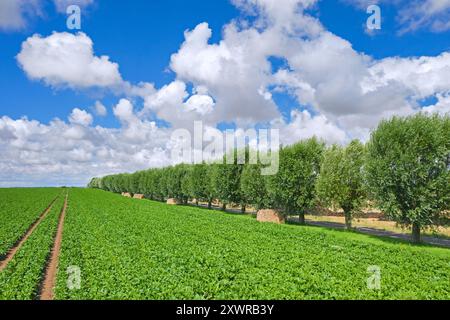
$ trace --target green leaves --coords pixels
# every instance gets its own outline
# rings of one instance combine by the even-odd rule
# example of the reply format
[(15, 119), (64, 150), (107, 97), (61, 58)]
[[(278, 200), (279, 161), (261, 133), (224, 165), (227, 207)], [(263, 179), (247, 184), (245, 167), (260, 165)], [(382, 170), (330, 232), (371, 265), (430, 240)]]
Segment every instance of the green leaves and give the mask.
[(55, 188), (38, 188), (36, 189), (0, 189), (0, 257), (6, 253), (25, 233), (32, 224), (38, 219), (40, 215), (56, 197), (61, 191)]
[[(66, 218), (56, 293), (58, 299), (338, 299), (447, 299), (450, 293), (448, 285), (450, 272), (448, 253), (445, 249), (415, 247), (405, 244), (380, 240), (367, 236), (315, 228), (284, 225), (261, 224), (251, 217), (234, 215), (192, 207), (170, 206), (156, 202), (129, 199), (97, 190), (71, 189), (70, 206)], [(367, 288), (367, 267), (378, 264), (382, 272), (382, 290), (376, 291)], [(81, 289), (70, 290), (67, 286), (67, 276), (66, 271), (69, 266), (78, 266), (81, 271)]]
[(257, 210), (265, 208), (270, 206), (270, 200), (268, 199), (268, 195), (266, 183), (267, 178), (261, 174), (262, 165), (250, 164), (244, 167), (241, 177), (241, 184), (242, 196), (246, 203), (251, 205)]
[(388, 121), (383, 121), (372, 135), (368, 147), (368, 154), (366, 168), (370, 190), (377, 201), (378, 205), (389, 217), (402, 224), (407, 225), (415, 224), (422, 228), (438, 223), (440, 217), (444, 211), (450, 209), (450, 173), (449, 169), (450, 145), (450, 116), (430, 116), (419, 114), (408, 118), (400, 118), (396, 117)]
[[(51, 210), (46, 217), (38, 226), (9, 263), (5, 270), (0, 273), (0, 300), (9, 300), (13, 299), (24, 300), (29, 300), (36, 299), (44, 271), (46, 262), (53, 244), (59, 217), (63, 203), (64, 197), (60, 196), (54, 204)], [(42, 189), (27, 189), (25, 192), (32, 196), (37, 196), (42, 193)], [(48, 189), (47, 192), (53, 195), (61, 194), (61, 190), (55, 189)], [(17, 201), (26, 200), (18, 193)], [(14, 219), (16, 215), (11, 214), (10, 219)]]
[(325, 153), (316, 187), (318, 197), (324, 205), (343, 208), (346, 216), (349, 228), (351, 224), (351, 215), (362, 206), (366, 197), (366, 193), (363, 170), (365, 157), (365, 147), (358, 141), (352, 141), (347, 147), (343, 147), (335, 145), (328, 149)]
[(325, 146), (315, 138), (312, 138), (284, 148), (280, 151), (280, 166), (278, 174), (273, 176), (269, 176), (267, 185), (270, 201), (278, 208), (285, 210), (287, 214), (291, 214), (300, 213), (314, 205), (315, 197), (315, 183), (320, 169), (320, 165)]

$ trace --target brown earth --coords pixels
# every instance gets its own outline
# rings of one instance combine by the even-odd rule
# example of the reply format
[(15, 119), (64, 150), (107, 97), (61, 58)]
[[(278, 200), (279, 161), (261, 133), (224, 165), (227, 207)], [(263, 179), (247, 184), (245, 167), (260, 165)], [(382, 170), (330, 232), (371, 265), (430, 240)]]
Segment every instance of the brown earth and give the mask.
[(68, 204), (68, 195), (67, 193), (65, 200), (60, 216), (58, 226), (54, 243), (49, 261), (47, 266), (41, 291), (40, 296), (40, 300), (53, 300), (54, 296), (54, 289), (56, 282), (56, 278), (58, 269), (59, 257), (62, 242), (63, 234), (63, 230), (65, 217)]

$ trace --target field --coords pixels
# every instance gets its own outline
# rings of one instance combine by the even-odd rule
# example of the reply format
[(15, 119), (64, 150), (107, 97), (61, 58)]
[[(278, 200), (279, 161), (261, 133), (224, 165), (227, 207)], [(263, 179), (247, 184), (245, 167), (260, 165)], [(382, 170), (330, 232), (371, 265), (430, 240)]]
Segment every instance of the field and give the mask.
[(7, 250), (15, 244), (26, 231), (33, 222), (37, 220), (39, 216), (49, 204), (62, 190), (47, 188), (49, 189), (0, 189), (0, 239), (0, 258), (5, 254)]
[[(168, 206), (162, 203), (124, 198), (119, 195), (97, 190), (81, 189), (69, 189), (68, 202), (56, 281), (55, 299), (450, 299), (450, 253), (448, 249), (421, 246), (358, 234), (311, 227), (264, 224), (258, 223), (253, 217), (182, 206)], [(64, 200), (65, 190), (48, 189), (45, 193), (41, 189), (17, 190), (13, 196), (10, 191), (1, 190), (0, 198), (9, 197), (8, 211), (2, 212), (2, 219), (11, 224), (18, 216), (12, 207), (33, 197), (47, 197), (30, 210), (28, 222), (32, 223), (55, 197), (59, 196), (50, 211), (0, 275), (0, 299), (38, 299)], [(381, 272), (381, 289), (368, 289), (367, 280), (372, 276), (368, 271), (372, 265), (379, 267)], [(1, 243), (12, 245), (28, 228), (22, 223), (13, 237), (10, 232), (1, 232)], [(74, 267), (80, 271), (80, 288), (74, 288), (67, 285)]]

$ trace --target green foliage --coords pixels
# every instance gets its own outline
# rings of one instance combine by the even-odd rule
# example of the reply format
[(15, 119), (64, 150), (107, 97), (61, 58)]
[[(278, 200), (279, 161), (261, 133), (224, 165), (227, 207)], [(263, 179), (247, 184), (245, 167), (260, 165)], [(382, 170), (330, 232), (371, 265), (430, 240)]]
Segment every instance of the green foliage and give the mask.
[(238, 163), (238, 152), (236, 151), (232, 154), (226, 155), (224, 158), (223, 163), (218, 163), (213, 165), (214, 169), (213, 174), (214, 189), (218, 200), (225, 205), (233, 203), (240, 204), (242, 201), (240, 186), (240, 182), (242, 170), (244, 165)]
[(100, 178), (95, 177), (93, 178), (92, 178), (87, 187), (89, 188), (102, 189), (102, 183), (101, 185), (102, 179)]
[[(0, 274), (0, 300), (32, 300), (37, 298), (40, 284), (44, 272), (47, 259), (50, 254), (52, 246), (54, 242), (54, 236), (56, 232), (60, 212), (64, 202), (64, 198), (61, 194), (46, 217), (38, 226), (9, 263), (7, 267)], [(34, 189), (29, 189), (30, 193), (36, 192), (36, 196), (40, 193)], [(57, 193), (61, 193), (60, 189)]]
[[(186, 185), (185, 178), (188, 173), (187, 165), (178, 165), (174, 167), (169, 167), (164, 169), (164, 177), (167, 190), (166, 197), (169, 198), (177, 198), (175, 199), (186, 201), (189, 196), (186, 192), (188, 192), (188, 189)], [(183, 189), (183, 187), (183, 181), (185, 185)]]
[[(191, 207), (171, 206), (155, 202), (129, 199), (98, 190), (71, 190), (69, 209), (66, 218), (55, 299), (233, 299), (449, 299), (450, 268), (447, 249), (412, 246), (408, 244), (392, 241), (378, 240), (368, 236), (314, 228), (285, 225), (260, 224), (253, 217), (233, 215)], [(69, 266), (80, 266), (82, 279), (80, 290), (70, 290), (67, 286), (67, 270)], [(367, 289), (367, 280), (372, 274), (367, 271), (370, 265), (378, 265), (382, 271), (381, 291)]]
[(209, 201), (208, 189), (211, 187), (207, 180), (212, 180), (209, 176), (208, 165), (204, 163), (200, 164), (197, 164), (193, 166), (191, 171), (189, 187), (191, 196), (198, 201)]
[(350, 143), (347, 147), (343, 147), (335, 145), (325, 152), (319, 176), (316, 185), (317, 194), (322, 204), (329, 206), (339, 207), (343, 209), (345, 214), (347, 227), (351, 229), (351, 219), (354, 212), (360, 209), (366, 198), (366, 194), (363, 171), (365, 156), (365, 147), (357, 140)]
[(0, 257), (4, 256), (8, 251), (26, 232), (29, 228), (39, 217), (54, 199), (61, 193), (61, 189), (51, 188), (40, 188), (36, 189), (0, 189)]
[(214, 164), (207, 164), (206, 167), (206, 174), (204, 180), (205, 186), (206, 196), (205, 200), (208, 202), (208, 206), (211, 207), (211, 204), (213, 200), (218, 198), (217, 193), (215, 187), (215, 177), (216, 165)]
[[(412, 225), (416, 230), (438, 223), (444, 210), (449, 210), (450, 204), (450, 116), (444, 116), (419, 114), (408, 118), (401, 118), (395, 117), (388, 121), (383, 121), (372, 135), (368, 147), (368, 154), (366, 166), (367, 178), (373, 195), (379, 207), (392, 219), (403, 225)], [(419, 240), (415, 234), (415, 240)]]
[(269, 202), (267, 189), (266, 184), (267, 177), (261, 174), (262, 166), (258, 164), (247, 164), (244, 168), (241, 175), (241, 186), (242, 196), (246, 203), (252, 206), (257, 210), (269, 207), (270, 206)]
[(323, 143), (318, 141), (315, 137), (284, 148), (280, 152), (280, 165), (278, 173), (273, 176), (269, 176), (267, 185), (270, 201), (278, 208), (284, 210), (286, 214), (304, 213), (304, 211), (314, 206), (315, 198), (315, 184), (320, 168), (322, 156), (325, 148)]

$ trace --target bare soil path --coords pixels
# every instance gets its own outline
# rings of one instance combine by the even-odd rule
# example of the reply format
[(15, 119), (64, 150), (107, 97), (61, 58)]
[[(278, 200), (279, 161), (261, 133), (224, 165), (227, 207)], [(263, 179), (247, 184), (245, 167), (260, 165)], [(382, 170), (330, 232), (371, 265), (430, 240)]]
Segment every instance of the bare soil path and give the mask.
[[(365, 234), (382, 237), (388, 237), (390, 238), (411, 241), (411, 236), (407, 234), (398, 233), (390, 231), (382, 230), (373, 228), (365, 227), (358, 227), (353, 229), (354, 231)], [(307, 220), (306, 223), (308, 225), (330, 228), (335, 229), (345, 229), (345, 224), (335, 222), (317, 221), (313, 221)], [(426, 236), (422, 236), (422, 242), (428, 244), (450, 248), (450, 240), (434, 237)], [(293, 223), (298, 223), (299, 221), (298, 217), (292, 217), (288, 220)]]
[[(386, 237), (390, 238), (403, 240), (407, 241), (411, 241), (411, 236), (407, 234), (398, 233), (396, 232), (367, 227), (356, 227), (354, 231), (365, 234), (380, 237)], [(422, 236), (422, 242), (426, 244), (450, 248), (450, 240), (442, 238), (429, 236)], [(309, 225), (334, 229), (345, 229), (345, 224), (341, 223), (334, 222), (320, 221), (316, 221), (306, 220), (306, 224)], [(300, 223), (298, 217), (291, 217), (287, 220), (294, 224)], [(227, 208), (226, 212), (236, 214), (241, 214), (241, 210), (231, 209)], [(221, 210), (221, 207), (214, 206), (210, 209), (215, 210)], [(207, 208), (207, 205), (201, 204), (197, 207)], [(251, 211), (247, 211), (246, 214), (256, 214), (256, 212)], [(192, 204), (188, 204), (191, 206), (197, 206)]]
[(38, 226), (45, 218), (48, 214), (52, 208), (55, 202), (59, 196), (58, 196), (51, 202), (47, 208), (43, 211), (39, 217), (30, 227), (25, 234), (10, 250), (2, 261), (0, 261), (0, 272), (4, 270), (8, 265), (11, 260), (13, 259), (16, 254)]
[(65, 200), (60, 216), (57, 230), (56, 235), (48, 264), (46, 269), (41, 291), (40, 296), (40, 300), (53, 300), (54, 296), (54, 287), (55, 287), (58, 268), (59, 258), (61, 247), (63, 235), (63, 230), (65, 217), (68, 204), (68, 194), (66, 194)]

